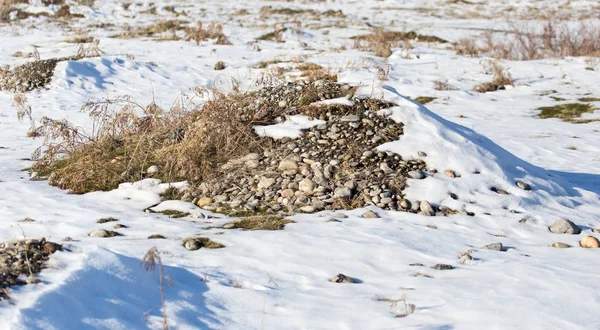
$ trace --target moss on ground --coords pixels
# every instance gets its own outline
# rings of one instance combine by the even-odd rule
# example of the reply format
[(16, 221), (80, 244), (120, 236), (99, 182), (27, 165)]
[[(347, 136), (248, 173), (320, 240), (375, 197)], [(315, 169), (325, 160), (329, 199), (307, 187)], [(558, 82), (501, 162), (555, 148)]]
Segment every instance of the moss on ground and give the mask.
[(583, 103), (568, 103), (566, 104), (561, 104), (553, 106), (543, 107), (537, 108), (542, 112), (537, 116), (542, 119), (553, 118), (559, 118), (566, 122), (581, 123), (585, 123), (595, 121), (594, 119), (576, 119), (585, 113), (591, 113), (595, 111), (594, 107), (589, 104)]

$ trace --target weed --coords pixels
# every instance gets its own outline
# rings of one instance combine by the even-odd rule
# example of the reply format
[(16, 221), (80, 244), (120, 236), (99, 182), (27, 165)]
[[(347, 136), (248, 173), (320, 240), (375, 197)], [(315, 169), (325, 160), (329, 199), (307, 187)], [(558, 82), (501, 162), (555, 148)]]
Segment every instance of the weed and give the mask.
[(451, 91), (458, 90), (458, 88), (446, 82), (439, 80), (435, 80), (434, 83), (434, 89), (440, 91)]
[(406, 295), (403, 294), (400, 299), (378, 298), (377, 301), (382, 302), (390, 303), (389, 309), (392, 310), (397, 307), (401, 306), (403, 308), (393, 311), (393, 312), (397, 318), (402, 318), (414, 313), (416, 309), (416, 305), (407, 303)]
[(496, 60), (485, 59), (481, 63), (484, 67), (486, 72), (493, 75), (493, 78), (491, 82), (483, 83), (474, 87), (474, 91), (482, 93), (500, 90), (505, 88), (505, 86), (510, 85), (514, 85), (514, 82), (510, 73), (506, 70), (505, 70), (497, 59)]
[(224, 34), (222, 26), (213, 22), (212, 21), (205, 30), (202, 22), (198, 21), (195, 28), (189, 28), (185, 30), (185, 35), (184, 39), (187, 41), (194, 41), (198, 46), (202, 40), (203, 41), (211, 39), (214, 39), (214, 45), (230, 45), (232, 44)]
[(159, 286), (161, 297), (161, 301), (163, 321), (163, 330), (168, 330), (168, 318), (166, 308), (166, 303), (164, 289), (164, 282), (166, 281), (167, 285), (172, 286), (172, 282), (170, 278), (163, 275), (164, 271), (162, 261), (159, 250), (155, 246), (147, 251), (142, 260), (143, 260), (145, 270), (154, 273), (158, 263), (159, 281)]

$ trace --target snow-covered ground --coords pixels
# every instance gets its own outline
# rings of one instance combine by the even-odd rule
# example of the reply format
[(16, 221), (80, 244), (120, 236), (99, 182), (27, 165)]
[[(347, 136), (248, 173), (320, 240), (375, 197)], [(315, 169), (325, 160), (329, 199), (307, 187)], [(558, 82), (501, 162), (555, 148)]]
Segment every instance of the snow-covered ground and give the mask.
[[(18, 121), (11, 92), (0, 91), (0, 242), (25, 237), (43, 237), (64, 244), (66, 249), (51, 256), (51, 267), (40, 273), (41, 284), (11, 288), (9, 301), (0, 302), (0, 329), (162, 329), (161, 301), (158, 274), (145, 271), (141, 261), (146, 251), (156, 245), (173, 286), (164, 287), (170, 329), (600, 329), (599, 249), (581, 249), (577, 243), (584, 235), (600, 236), (592, 231), (600, 226), (600, 120), (584, 124), (537, 118), (539, 107), (559, 104), (550, 95), (574, 102), (583, 97), (600, 97), (600, 59), (572, 58), (501, 62), (514, 78), (516, 86), (483, 95), (472, 91), (474, 85), (491, 80), (479, 58), (460, 57), (446, 44), (417, 44), (410, 57), (397, 48), (388, 60), (352, 48), (352, 36), (369, 33), (368, 24), (401, 31), (413, 30), (454, 41), (485, 29), (501, 28), (508, 18), (527, 19), (527, 14), (550, 7), (568, 12), (576, 19), (600, 11), (598, 1), (495, 1), (361, 1), (287, 2), (265, 1), (154, 1), (158, 14), (142, 13), (150, 8), (147, 3), (133, 3), (126, 9), (122, 1), (96, 0), (93, 8), (73, 4), (72, 11), (86, 16), (66, 23), (37, 17), (0, 25), (0, 64), (16, 65), (28, 60), (11, 56), (17, 51), (32, 52), (35, 44), (42, 58), (73, 55), (76, 45), (63, 42), (81, 32), (99, 39), (104, 56), (58, 63), (50, 87), (26, 93), (35, 121), (46, 117), (68, 120), (88, 130), (92, 121), (78, 110), (86, 100), (129, 95), (143, 105), (154, 101), (165, 108), (183, 98), (199, 104), (204, 100), (192, 92), (193, 87), (229, 89), (235, 79), (243, 90), (253, 88), (266, 69), (255, 68), (258, 62), (278, 60), (289, 76), (296, 74), (292, 66), (303, 60), (336, 70), (340, 82), (367, 85), (359, 92), (399, 103), (385, 112), (405, 125), (401, 140), (379, 146), (408, 158), (422, 151), (428, 154), (422, 159), (441, 172), (422, 180), (410, 180), (407, 196), (474, 212), (476, 216), (427, 217), (409, 213), (374, 210), (380, 218), (364, 219), (365, 209), (296, 215), (283, 231), (243, 231), (218, 228), (232, 219), (200, 209), (191, 203), (167, 201), (163, 208), (213, 216), (174, 218), (142, 210), (161, 201), (159, 194), (169, 185), (150, 180), (124, 185), (113, 191), (73, 195), (40, 181), (29, 181), (30, 155), (43, 141), (25, 136), (30, 123)], [(210, 42), (158, 41), (152, 38), (111, 39), (125, 24), (141, 27), (165, 18), (220, 23), (233, 45), (214, 45)], [(347, 17), (259, 16), (260, 7), (341, 10)], [(295, 28), (301, 19), (303, 34), (284, 32), (284, 42), (259, 41), (257, 52), (252, 40), (273, 30), (275, 23)], [(111, 229), (115, 223), (96, 224), (97, 219), (113, 216), (129, 228), (119, 229), (125, 236), (95, 239), (87, 234), (98, 228)], [(181, 241), (188, 236), (204, 236), (225, 245), (224, 249), (187, 251)], [(314, 125), (305, 118), (296, 118), (272, 128), (256, 128), (266, 134), (282, 134)], [(570, 219), (582, 229), (581, 235), (552, 234), (547, 227), (560, 217)], [(360, 279), (360, 284), (337, 284), (328, 280), (338, 272)], [(433, 88), (435, 80), (447, 81), (459, 90), (438, 91)], [(423, 107), (405, 97), (432, 96), (435, 100)], [(60, 6), (45, 6), (35, 0), (29, 11), (56, 11)], [(507, 248), (504, 252), (482, 249), (485, 244), (500, 242)], [(458, 254), (471, 248), (474, 260), (461, 264)], [(398, 319), (406, 305), (398, 298), (416, 306), (413, 314)], [(376, 71), (386, 65), (390, 71), (386, 79), (379, 82)], [(534, 189), (527, 192), (514, 186), (515, 181), (529, 182)], [(549, 247), (556, 241), (574, 246), (566, 250)], [(442, 172), (448, 167), (461, 176), (452, 180)], [(453, 270), (432, 270), (435, 264), (452, 264)], [(498, 195), (488, 189), (492, 186), (509, 191), (510, 195)], [(226, 70), (214, 71), (216, 61), (224, 61)], [(600, 119), (600, 111), (583, 116), (588, 119)], [(161, 234), (168, 239), (147, 240), (152, 234)], [(166, 6), (188, 15), (175, 16)], [(448, 191), (459, 195), (457, 200), (449, 199)], [(27, 216), (36, 222), (17, 222)]]

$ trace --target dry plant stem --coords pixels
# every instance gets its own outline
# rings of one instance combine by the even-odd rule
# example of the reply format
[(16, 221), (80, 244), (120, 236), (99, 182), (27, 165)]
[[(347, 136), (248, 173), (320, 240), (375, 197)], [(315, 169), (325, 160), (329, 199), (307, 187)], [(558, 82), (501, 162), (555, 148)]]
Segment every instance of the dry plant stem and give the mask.
[(163, 275), (163, 266), (161, 258), (160, 253), (156, 247), (154, 247), (149, 250), (145, 253), (143, 260), (145, 262), (144, 266), (146, 271), (150, 271), (154, 273), (157, 262), (158, 264), (159, 280), (159, 284), (161, 296), (161, 300), (163, 320), (163, 330), (168, 330), (168, 319), (166, 311), (166, 303), (164, 290)]

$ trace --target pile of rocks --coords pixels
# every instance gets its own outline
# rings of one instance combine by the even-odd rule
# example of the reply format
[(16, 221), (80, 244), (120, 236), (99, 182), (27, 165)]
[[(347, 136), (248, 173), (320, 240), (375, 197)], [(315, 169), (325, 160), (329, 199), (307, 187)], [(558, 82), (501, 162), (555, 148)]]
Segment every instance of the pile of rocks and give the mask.
[[(39, 240), (35, 239), (17, 240), (4, 243), (0, 243), (0, 300), (8, 299), (7, 289), (9, 286), (38, 283), (34, 276), (42, 270), (46, 261), (48, 260), (50, 255), (57, 251), (62, 249), (62, 245), (47, 241), (43, 238)], [(20, 278), (22, 276), (28, 276), (26, 282)]]
[[(308, 86), (289, 84), (269, 94), (268, 101), (279, 100), (278, 106), (287, 107), (288, 114), (303, 113), (324, 121), (324, 123), (302, 131), (300, 138), (283, 138), (275, 141), (263, 153), (252, 153), (224, 164), (217, 179), (202, 183), (183, 196), (184, 200), (191, 201), (208, 210), (237, 215), (247, 215), (259, 213), (310, 213), (322, 210), (350, 209), (371, 205), (390, 210), (400, 210), (429, 215), (448, 215), (456, 212), (446, 207), (436, 208), (425, 201), (412, 203), (403, 198), (402, 191), (406, 186), (406, 178), (421, 179), (425, 177), (426, 163), (420, 159), (404, 159), (396, 153), (378, 151), (377, 147), (384, 143), (396, 140), (403, 134), (403, 124), (394, 121), (379, 111), (394, 105), (371, 98), (362, 99), (350, 96), (349, 100), (324, 105), (316, 101), (339, 97), (351, 91), (351, 87), (328, 82), (318, 81)], [(315, 86), (326, 93), (315, 93), (311, 100), (312, 105), (301, 105), (306, 95), (294, 92)]]
[(60, 59), (49, 59), (45, 60), (40, 60), (26, 63), (11, 70), (0, 70), (0, 90), (7, 90), (14, 93), (30, 91), (40, 87), (46, 86), (50, 81), (57, 63)]

